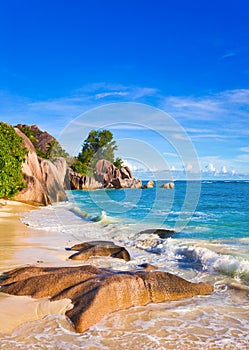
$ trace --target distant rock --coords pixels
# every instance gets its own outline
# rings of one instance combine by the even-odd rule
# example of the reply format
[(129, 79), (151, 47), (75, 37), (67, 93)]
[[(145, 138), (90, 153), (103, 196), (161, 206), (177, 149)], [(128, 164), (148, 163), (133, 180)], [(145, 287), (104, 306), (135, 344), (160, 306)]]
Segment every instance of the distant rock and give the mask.
[(93, 190), (103, 188), (103, 183), (100, 182), (96, 180), (93, 177), (85, 176), (73, 171), (70, 167), (69, 169), (68, 167), (65, 179), (65, 186), (67, 189), (76, 190), (86, 189), (87, 190)]
[(86, 260), (92, 257), (101, 256), (110, 256), (110, 257), (123, 259), (126, 261), (130, 261), (130, 256), (128, 251), (123, 247), (117, 245), (110, 241), (88, 241), (90, 242), (85, 242), (80, 244), (74, 245), (74, 246), (70, 248), (70, 250), (74, 250), (78, 251), (78, 252), (70, 256), (69, 259), (76, 260)]
[(133, 306), (143, 306), (149, 303), (155, 303), (192, 297), (196, 295), (203, 295), (210, 294), (213, 290), (212, 286), (207, 283), (191, 283), (179, 277), (166, 272), (156, 271), (116, 271), (97, 268), (93, 266), (87, 265), (86, 266), (68, 267), (34, 267), (30, 266), (13, 270), (5, 274), (5, 279), (0, 282), (2, 292), (15, 295), (30, 296), (36, 298), (50, 297), (50, 301), (60, 300), (66, 298), (72, 299), (73, 308), (65, 312), (74, 325), (76, 332), (83, 332), (100, 321), (106, 315), (115, 311), (129, 308)]
[(34, 205), (46, 205), (54, 203), (54, 202), (63, 201), (66, 199), (66, 194), (64, 190), (63, 182), (59, 173), (55, 165), (49, 161), (38, 157), (37, 156), (35, 149), (33, 145), (27, 136), (22, 133), (18, 128), (15, 128), (16, 133), (23, 138), (23, 142), (24, 146), (28, 149), (28, 153), (25, 157), (25, 161), (22, 165), (22, 174), (24, 179), (26, 183), (26, 187), (21, 190), (14, 198), (15, 200), (29, 204)]
[(120, 173), (118, 169), (109, 161), (105, 159), (100, 159), (96, 164), (96, 174), (95, 176), (96, 180), (104, 184), (105, 188), (114, 178), (120, 177)]
[(153, 188), (154, 186), (154, 181), (153, 180), (149, 180), (143, 187), (144, 188)]
[(170, 189), (174, 189), (174, 182), (169, 182), (167, 183), (166, 183), (160, 186), (161, 188)]
[(117, 189), (126, 188), (140, 188), (142, 187), (142, 183), (141, 180), (135, 179), (136, 178), (128, 179), (115, 178), (105, 187), (108, 188), (113, 188)]
[(120, 173), (121, 180), (122, 179), (130, 179), (134, 178), (132, 173), (129, 167), (127, 165), (126, 167), (122, 167), (119, 169)]
[(96, 167), (96, 173), (95, 177), (97, 181), (101, 182), (104, 186), (106, 188), (113, 188), (117, 189), (126, 188), (141, 188), (143, 183), (139, 180), (134, 178), (131, 171), (128, 167), (123, 167), (120, 169), (116, 168), (112, 163), (107, 160), (103, 159), (102, 159), (97, 162)]

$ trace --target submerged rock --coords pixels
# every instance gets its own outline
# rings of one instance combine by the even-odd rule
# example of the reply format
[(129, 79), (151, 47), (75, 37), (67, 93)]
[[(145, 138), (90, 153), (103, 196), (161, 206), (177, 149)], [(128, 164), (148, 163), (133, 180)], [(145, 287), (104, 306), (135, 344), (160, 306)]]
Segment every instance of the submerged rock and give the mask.
[(78, 252), (70, 256), (69, 259), (76, 260), (86, 260), (92, 257), (101, 256), (110, 256), (110, 257), (123, 259), (126, 261), (130, 261), (130, 255), (128, 251), (123, 247), (117, 245), (110, 241), (90, 241), (83, 243), (77, 244), (70, 248), (70, 250), (74, 250), (78, 251)]
[(83, 332), (101, 320), (105, 315), (115, 311), (125, 309), (134, 306), (143, 306), (152, 302), (156, 303), (200, 295), (210, 294), (213, 289), (211, 285), (207, 283), (191, 283), (179, 277), (166, 272), (154, 271), (116, 271), (105, 269), (100, 269), (88, 265), (76, 267), (63, 267), (59, 268), (51, 267), (33, 267), (31, 266), (11, 271), (5, 274), (5, 279), (0, 284), (2, 287), (1, 292), (16, 295), (28, 295), (35, 298), (50, 297), (52, 301), (67, 298), (72, 300), (73, 307), (65, 313), (74, 324), (76, 332)]

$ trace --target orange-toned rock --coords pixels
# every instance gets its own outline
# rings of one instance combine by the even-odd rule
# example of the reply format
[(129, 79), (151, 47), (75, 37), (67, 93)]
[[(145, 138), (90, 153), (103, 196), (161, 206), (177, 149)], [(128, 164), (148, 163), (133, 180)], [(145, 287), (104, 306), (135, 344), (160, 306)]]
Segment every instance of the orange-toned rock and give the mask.
[(123, 247), (117, 245), (110, 241), (90, 241), (83, 243), (77, 244), (70, 248), (70, 250), (74, 250), (78, 251), (78, 252), (70, 256), (69, 259), (76, 260), (86, 260), (92, 257), (99, 256), (110, 256), (110, 257), (123, 259), (127, 261), (130, 261), (130, 256), (128, 251)]
[(143, 187), (144, 188), (153, 188), (154, 186), (154, 181), (153, 180), (149, 180)]
[(170, 189), (174, 189), (174, 182), (169, 182), (167, 183), (166, 183), (160, 186), (162, 188)]
[(160, 302), (201, 295), (210, 294), (213, 290), (211, 285), (206, 283), (191, 283), (179, 277), (166, 272), (154, 271), (126, 271), (128, 272), (100, 269), (88, 265), (84, 266), (76, 267), (49, 268), (27, 267), (11, 271), (5, 274), (5, 280), (0, 283), (2, 286), (1, 292), (17, 295), (29, 295), (36, 298), (47, 297), (51, 297), (51, 300), (59, 300), (65, 298), (71, 298), (74, 307), (65, 313), (73, 323), (77, 332), (83, 332), (101, 320), (106, 314), (134, 306), (142, 306), (152, 302)]
[(18, 128), (15, 128), (16, 133), (23, 138), (23, 145), (28, 149), (28, 153), (25, 157), (25, 161), (22, 165), (22, 174), (26, 184), (25, 188), (24, 188), (15, 195), (14, 199), (18, 201), (33, 205), (46, 205), (51, 204), (55, 202), (62, 201), (66, 200), (66, 194), (64, 190), (64, 184), (63, 186), (64, 179), (61, 179), (61, 175), (58, 170), (56, 166), (51, 162), (47, 160), (37, 157), (35, 149), (33, 145), (27, 136), (22, 133)]

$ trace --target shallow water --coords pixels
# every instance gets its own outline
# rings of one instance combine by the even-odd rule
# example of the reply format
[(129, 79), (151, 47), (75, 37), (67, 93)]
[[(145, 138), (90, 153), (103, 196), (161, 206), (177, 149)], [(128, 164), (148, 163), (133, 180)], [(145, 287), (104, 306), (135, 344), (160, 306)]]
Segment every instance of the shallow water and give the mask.
[[(213, 182), (203, 183), (195, 211), (191, 211), (194, 206), (186, 204), (186, 183), (176, 181), (175, 190), (169, 191), (164, 189), (115, 191), (72, 191), (69, 202), (37, 211), (32, 211), (22, 220), (34, 228), (46, 230), (51, 236), (51, 241), (48, 234), (44, 243), (61, 256), (59, 248), (64, 249), (66, 244), (71, 245), (85, 240), (102, 239), (111, 239), (126, 246), (131, 253), (132, 261), (128, 263), (108, 258), (89, 259), (92, 264), (126, 270), (134, 267), (143, 262), (148, 262), (158, 266), (161, 270), (171, 272), (194, 282), (207, 281), (214, 285), (214, 294), (207, 296), (203, 296), (179, 301), (156, 304), (120, 311), (106, 316), (103, 320), (83, 334), (77, 334), (64, 316), (52, 315), (40, 320), (24, 324), (9, 335), (2, 335), (1, 349), (120, 349), (124, 347), (136, 349), (249, 349), (249, 228), (248, 210), (249, 206), (249, 182)], [(170, 238), (163, 240), (156, 235), (138, 234), (142, 229), (155, 227), (172, 228), (183, 228)], [(103, 209), (107, 215), (100, 221), (92, 223), (91, 219), (100, 215)], [(36, 238), (28, 237), (29, 242), (36, 243)], [(186, 210), (181, 218), (183, 205)], [(192, 199), (196, 200), (197, 190)], [(115, 208), (116, 203), (121, 204)]]

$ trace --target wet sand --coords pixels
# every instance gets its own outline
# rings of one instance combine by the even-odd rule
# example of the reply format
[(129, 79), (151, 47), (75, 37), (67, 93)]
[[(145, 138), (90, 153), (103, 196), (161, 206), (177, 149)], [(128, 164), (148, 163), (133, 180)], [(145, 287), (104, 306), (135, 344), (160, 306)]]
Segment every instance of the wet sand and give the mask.
[[(48, 233), (44, 231), (39, 231), (31, 229), (21, 222), (21, 216), (27, 211), (36, 209), (35, 207), (17, 202), (0, 200), (0, 275), (7, 271), (27, 265), (32, 265), (41, 266), (59, 264), (61, 261), (59, 249), (55, 255), (54, 251), (45, 246), (46, 240)], [(71, 307), (71, 303), (69, 299), (58, 302), (51, 302), (46, 298), (38, 300), (30, 297), (19, 297), (0, 293), (0, 302), (1, 318), (0, 333), (11, 333), (15, 328), (24, 323), (40, 319), (47, 315), (54, 314), (64, 314), (67, 309)], [(61, 256), (67, 253), (61, 252)]]
[[(27, 350), (31, 348), (48, 349), (109, 349), (131, 348), (135, 350), (148, 349), (214, 349), (221, 350), (248, 349), (248, 328), (249, 324), (248, 291), (241, 291), (233, 289), (217, 291), (209, 296), (186, 299), (175, 302), (156, 304), (124, 310), (108, 315), (101, 321), (83, 334), (76, 334), (73, 328), (64, 315), (67, 309), (71, 307), (70, 299), (51, 303), (47, 298), (37, 299), (8, 295), (0, 292), (1, 323), (0, 328), (0, 349), (11, 350), (15, 348)], [(32, 229), (21, 222), (20, 218), (26, 212), (35, 208), (24, 204), (8, 201), (6, 205), (0, 207), (0, 275), (9, 270), (27, 265), (46, 266), (69, 266), (81, 264), (66, 259), (72, 253), (64, 248), (76, 243), (69, 240), (70, 235), (61, 234), (57, 232)], [(108, 264), (108, 259), (102, 259), (90, 262), (96, 265)], [(121, 268), (125, 263), (115, 261), (115, 268)], [(220, 281), (220, 276), (214, 276), (214, 283), (216, 278)]]

